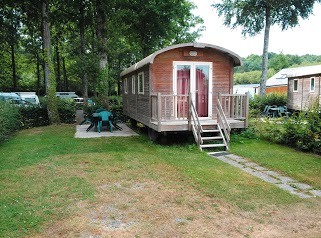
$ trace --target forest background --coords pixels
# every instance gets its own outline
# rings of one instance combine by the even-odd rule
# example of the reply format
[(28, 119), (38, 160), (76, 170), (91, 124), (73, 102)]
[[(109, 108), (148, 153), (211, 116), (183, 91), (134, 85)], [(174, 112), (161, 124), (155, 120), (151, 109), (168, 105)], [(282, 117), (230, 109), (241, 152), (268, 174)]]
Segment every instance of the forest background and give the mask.
[[(191, 2), (183, 0), (178, 4), (173, 4), (176, 0), (164, 1), (154, 1), (152, 5), (143, 4), (139, 1), (109, 1), (99, 0), (95, 1), (77, 0), (70, 0), (66, 1), (58, 0), (47, 1), (43, 0), (23, 1), (14, 2), (7, 0), (0, 3), (0, 71), (0, 91), (35, 91), (39, 95), (46, 95), (44, 72), (43, 27), (42, 1), (48, 3), (48, 12), (50, 21), (51, 43), (51, 50), (57, 91), (73, 91), (82, 96), (86, 93), (91, 97), (103, 92), (107, 95), (121, 95), (121, 84), (119, 75), (122, 70), (157, 50), (173, 44), (196, 41), (204, 31), (203, 20), (191, 13), (196, 6)], [(286, 55), (282, 53), (269, 53), (269, 78), (283, 68), (321, 64), (321, 55)], [(260, 83), (262, 56), (258, 55), (250, 55), (243, 59), (243, 65), (235, 69), (235, 84)], [(103, 80), (99, 71), (99, 59), (101, 51), (105, 51), (107, 59), (107, 73), (103, 75)], [(105, 23), (103, 29), (97, 29), (101, 20)], [(104, 20), (99, 18), (99, 11), (103, 12)], [(102, 42), (99, 37), (99, 31), (103, 33)]]

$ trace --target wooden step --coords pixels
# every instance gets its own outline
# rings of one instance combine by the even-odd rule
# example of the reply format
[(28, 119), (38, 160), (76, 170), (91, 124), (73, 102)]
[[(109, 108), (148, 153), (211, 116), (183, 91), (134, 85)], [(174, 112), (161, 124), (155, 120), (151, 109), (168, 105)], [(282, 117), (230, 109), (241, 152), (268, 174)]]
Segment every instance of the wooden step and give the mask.
[(204, 144), (200, 145), (201, 148), (205, 148), (216, 147), (226, 147), (226, 145), (224, 144)]
[(203, 133), (206, 132), (204, 133), (211, 132), (220, 132), (220, 130), (216, 129), (203, 129), (202, 131)]
[(221, 140), (224, 138), (221, 136), (215, 136), (211, 137), (201, 137), (202, 140)]

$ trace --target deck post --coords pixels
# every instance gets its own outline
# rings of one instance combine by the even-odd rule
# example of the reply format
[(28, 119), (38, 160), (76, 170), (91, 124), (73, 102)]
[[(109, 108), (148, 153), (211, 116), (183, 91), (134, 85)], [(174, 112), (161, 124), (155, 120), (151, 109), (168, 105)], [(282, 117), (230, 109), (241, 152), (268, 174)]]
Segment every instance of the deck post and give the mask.
[(188, 128), (190, 132), (192, 129), (191, 121), (192, 119), (192, 114), (191, 105), (192, 107), (191, 102), (192, 104), (191, 100), (192, 100), (191, 92), (189, 92), (188, 95), (189, 99), (188, 97), (188, 115), (187, 113), (188, 117)]
[(162, 106), (161, 97), (161, 93), (157, 93), (157, 116), (158, 128), (162, 127), (161, 126), (161, 122), (162, 114), (161, 116), (162, 110)]
[(248, 123), (249, 117), (248, 119), (249, 115), (249, 92), (246, 92), (245, 95), (246, 95), (246, 99), (245, 112), (245, 128), (248, 128)]

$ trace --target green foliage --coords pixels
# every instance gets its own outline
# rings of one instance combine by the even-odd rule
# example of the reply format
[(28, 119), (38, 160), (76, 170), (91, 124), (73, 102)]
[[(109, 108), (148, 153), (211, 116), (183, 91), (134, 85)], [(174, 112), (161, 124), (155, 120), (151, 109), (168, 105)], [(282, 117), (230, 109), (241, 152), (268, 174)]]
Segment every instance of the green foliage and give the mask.
[(23, 107), (19, 108), (20, 116), (21, 114), (20, 121), (20, 128), (23, 129), (45, 126), (49, 125), (49, 120), (46, 106), (43, 103), (41, 107)]
[[(107, 98), (109, 99), (107, 100), (98, 100), (94, 106), (84, 106), (83, 108), (85, 117), (88, 117), (98, 109), (103, 108), (112, 112), (113, 116), (113, 120), (116, 122), (124, 122), (125, 120), (123, 113), (123, 109), (122, 98), (121, 96), (111, 96)], [(106, 105), (106, 102), (108, 102), (108, 105)]]
[(106, 68), (100, 70), (98, 78), (97, 91), (99, 97), (104, 97), (108, 96), (108, 90), (109, 92), (108, 83), (108, 66), (104, 67)]
[(0, 101), (0, 143), (7, 139), (8, 139), (12, 132), (13, 132), (19, 128), (19, 112), (18, 107), (14, 105), (1, 100)]
[[(260, 79), (262, 72), (257, 70), (255, 71), (245, 72), (239, 73), (235, 73), (234, 76), (234, 84), (256, 84), (260, 83)], [(268, 77), (274, 76), (273, 75), (277, 72), (272, 69), (270, 69), (268, 73)]]
[[(305, 151), (313, 152), (317, 154), (321, 154), (321, 110), (318, 103), (314, 103), (308, 110), (295, 113), (290, 117), (270, 119), (266, 118), (255, 119), (251, 120), (250, 126), (247, 131), (249, 135), (254, 135), (258, 138), (293, 147)], [(264, 104), (259, 100), (253, 99), (251, 109), (253, 117), (259, 114)], [(270, 99), (274, 101), (267, 100), (264, 102), (282, 102), (282, 97), (275, 96)]]
[(125, 121), (123, 114), (123, 110), (122, 97), (120, 96), (112, 96), (110, 97), (109, 98), (109, 104), (111, 112), (113, 113), (114, 119), (117, 123), (117, 121), (121, 121), (121, 122)]
[(301, 0), (289, 0), (285, 5), (283, 1), (254, 0), (241, 1), (239, 0), (224, 0), (220, 3), (213, 4), (213, 7), (217, 9), (219, 16), (224, 16), (224, 25), (229, 26), (232, 28), (242, 27), (242, 34), (245, 35), (254, 36), (260, 33), (266, 26), (265, 21), (267, 16), (269, 16), (272, 24), (279, 25), (282, 30), (297, 26), (299, 23), (299, 18), (307, 19), (312, 12), (315, 0), (311, 0), (305, 1), (303, 5)]
[(270, 105), (270, 106), (274, 105), (279, 106), (283, 106), (287, 104), (287, 94), (279, 93), (270, 93), (272, 94), (268, 94), (262, 97), (257, 95), (255, 95), (253, 99), (252, 97), (249, 102), (250, 112), (251, 117), (255, 117), (261, 113), (262, 113), (266, 105)]
[(321, 154), (321, 110), (319, 105), (320, 104), (316, 103), (310, 107), (307, 111), (302, 111), (296, 114), (284, 122), (284, 133), (282, 136), (281, 144), (282, 143), (292, 146), (294, 145), (298, 148), (302, 150), (311, 151), (318, 154)]
[[(41, 106), (33, 107), (19, 107), (20, 117), (20, 128), (22, 129), (38, 127), (42, 126), (46, 126), (50, 124), (47, 111), (47, 98), (41, 98)], [(75, 122), (75, 114), (77, 107), (76, 103), (71, 99), (57, 99), (57, 105), (60, 119), (62, 123), (71, 124)]]
[[(269, 71), (268, 76), (270, 77), (281, 69), (284, 68), (307, 66), (321, 64), (321, 56), (315, 55), (304, 55), (302, 56), (286, 54), (281, 53), (277, 54), (277, 53), (270, 52), (268, 56), (269, 60)], [(235, 78), (237, 77), (238, 73), (242, 73), (256, 71), (261, 72), (262, 68), (262, 56), (258, 55), (254, 55), (252, 54), (242, 59), (244, 65), (235, 68)]]

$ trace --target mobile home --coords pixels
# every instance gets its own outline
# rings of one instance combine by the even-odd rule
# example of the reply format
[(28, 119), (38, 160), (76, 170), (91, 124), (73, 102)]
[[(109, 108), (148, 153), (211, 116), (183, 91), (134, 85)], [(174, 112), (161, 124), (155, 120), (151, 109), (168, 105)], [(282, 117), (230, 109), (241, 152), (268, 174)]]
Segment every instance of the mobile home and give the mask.
[(297, 68), (287, 75), (288, 79), (288, 97), (287, 108), (294, 110), (304, 110), (313, 104), (317, 102), (321, 106), (320, 96), (321, 98), (321, 65), (316, 65), (314, 66), (308, 66)]
[[(134, 121), (140, 122), (149, 128), (149, 135), (151, 139), (155, 139), (159, 133), (164, 133), (184, 131), (193, 131), (194, 137), (200, 148), (222, 146), (228, 146), (230, 128), (247, 128), (248, 95), (233, 94), (233, 67), (241, 65), (241, 58), (233, 52), (215, 45), (194, 42), (175, 45), (159, 50), (121, 72), (123, 96), (123, 113)], [(223, 136), (222, 143), (206, 142)], [(212, 136), (215, 131), (220, 135)], [(205, 136), (208, 131), (211, 136)]]

